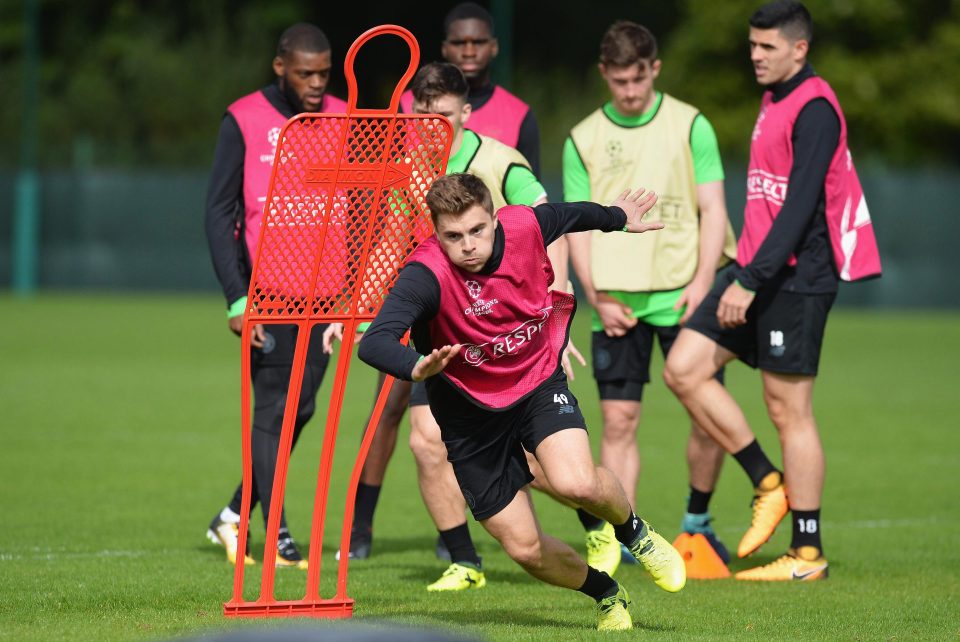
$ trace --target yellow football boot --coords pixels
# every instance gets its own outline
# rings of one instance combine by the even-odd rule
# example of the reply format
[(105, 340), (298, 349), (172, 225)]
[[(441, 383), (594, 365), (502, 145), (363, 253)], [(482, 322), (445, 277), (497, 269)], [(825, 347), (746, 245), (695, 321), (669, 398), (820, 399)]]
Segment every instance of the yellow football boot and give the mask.
[(438, 580), (427, 587), (427, 591), (431, 592), (450, 591), (460, 591), (470, 589), (478, 589), (484, 587), (486, 583), (484, 573), (479, 569), (466, 565), (453, 562)]
[(631, 553), (649, 573), (658, 587), (669, 592), (678, 592), (684, 587), (686, 580), (686, 568), (682, 557), (670, 543), (657, 533), (653, 529), (647, 522), (643, 521), (647, 533), (635, 541), (628, 547)]
[(587, 555), (586, 560), (588, 565), (613, 577), (621, 561), (621, 550), (620, 543), (616, 538), (613, 526), (605, 521), (601, 530), (587, 530), (586, 535), (586, 547)]
[(777, 526), (788, 511), (788, 504), (784, 485), (781, 483), (774, 488), (768, 491), (757, 489), (753, 502), (753, 515), (750, 527), (741, 540), (738, 547), (738, 556), (742, 558), (747, 556), (759, 549), (773, 534)]
[[(627, 608), (630, 603), (629, 595), (622, 585), (618, 585), (618, 590), (616, 594), (597, 602), (598, 616), (598, 622), (597, 631), (614, 631), (629, 630), (633, 628), (632, 619)], [(617, 549), (619, 554), (619, 545)]]
[[(235, 564), (236, 560), (238, 544), (239, 524), (237, 523), (224, 521), (218, 516), (216, 516), (207, 531), (207, 537), (212, 543), (220, 545), (225, 548), (228, 560), (230, 564)], [(254, 565), (256, 561), (246, 553), (244, 560), (244, 565)]]
[(828, 575), (828, 563), (820, 550), (812, 546), (802, 546), (795, 550), (791, 549), (784, 555), (768, 564), (739, 572), (735, 574), (735, 579), (739, 580), (760, 581), (809, 581), (826, 579)]

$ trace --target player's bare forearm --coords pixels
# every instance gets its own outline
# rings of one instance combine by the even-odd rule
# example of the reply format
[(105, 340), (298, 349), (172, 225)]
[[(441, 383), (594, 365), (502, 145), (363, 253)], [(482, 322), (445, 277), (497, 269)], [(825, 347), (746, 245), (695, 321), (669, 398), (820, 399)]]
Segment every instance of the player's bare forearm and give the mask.
[(567, 235), (570, 258), (575, 273), (583, 289), (588, 301), (592, 306), (596, 306), (597, 294), (593, 284), (591, 270), (591, 231)]
[(723, 181), (716, 181), (696, 186), (700, 213), (700, 238), (697, 269), (692, 280), (687, 286), (677, 304), (677, 309), (686, 308), (679, 322), (684, 325), (708, 293), (713, 283), (723, 250), (727, 227), (727, 212), (724, 199)]
[(726, 234), (728, 217), (725, 201), (723, 181), (716, 181), (697, 186), (698, 203), (700, 211), (700, 244), (697, 270), (694, 278), (708, 283), (712, 283), (722, 255)]

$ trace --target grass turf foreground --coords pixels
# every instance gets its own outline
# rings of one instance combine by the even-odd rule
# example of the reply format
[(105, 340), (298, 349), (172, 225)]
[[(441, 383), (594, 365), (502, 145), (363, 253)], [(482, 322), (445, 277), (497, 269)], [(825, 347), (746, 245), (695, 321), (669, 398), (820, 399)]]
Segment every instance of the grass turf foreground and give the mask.
[[(203, 535), (209, 519), (227, 500), (239, 476), (238, 342), (227, 330), (217, 297), (161, 296), (44, 295), (28, 300), (0, 296), (4, 313), (0, 338), (0, 424), (2, 428), (0, 503), (0, 639), (163, 639), (265, 623), (226, 621), (221, 604), (231, 596), (232, 568)], [(761, 585), (722, 581), (692, 582), (678, 595), (663, 594), (635, 567), (624, 567), (616, 576), (630, 589), (636, 633), (663, 639), (822, 638), (863, 639), (956, 638), (960, 633), (960, 520), (955, 473), (960, 467), (960, 438), (956, 416), (957, 356), (960, 352), (960, 316), (952, 313), (838, 311), (831, 317), (815, 403), (829, 461), (822, 529), (832, 577), (821, 583)], [(593, 603), (581, 594), (541, 585), (516, 567), (475, 522), (470, 525), (483, 557), (489, 585), (484, 590), (450, 595), (429, 594), (423, 589), (445, 569), (433, 556), (434, 533), (419, 497), (404, 425), (381, 498), (375, 526), (374, 557), (351, 568), (348, 593), (356, 599), (355, 622), (389, 621), (497, 640), (595, 639)], [(655, 374), (646, 396), (640, 440), (644, 464), (637, 509), (670, 539), (680, 524), (686, 493), (686, 416)], [(322, 594), (331, 596), (346, 479), (372, 399), (373, 372), (355, 360), (339, 439), (323, 557)], [(306, 431), (291, 466), (286, 502), (292, 531), (305, 550), (323, 430), (316, 418)], [(719, 535), (733, 549), (749, 521), (750, 488), (746, 477), (729, 460), (711, 506)], [(728, 381), (770, 454), (779, 462), (775, 433), (764, 416), (757, 374), (737, 364), (729, 369)], [(543, 527), (583, 551), (582, 531), (573, 513), (537, 496)], [(573, 385), (597, 445), (601, 424), (590, 370), (581, 369)], [(734, 570), (771, 560), (789, 545), (787, 522), (753, 560), (734, 562)], [(305, 572), (278, 569), (278, 597), (301, 597)], [(589, 346), (587, 314), (580, 313), (573, 334), (584, 353)], [(253, 521), (253, 555), (262, 559), (263, 526), (258, 509)], [(247, 597), (255, 599), (259, 571), (248, 572)], [(327, 400), (330, 376), (320, 394)]]

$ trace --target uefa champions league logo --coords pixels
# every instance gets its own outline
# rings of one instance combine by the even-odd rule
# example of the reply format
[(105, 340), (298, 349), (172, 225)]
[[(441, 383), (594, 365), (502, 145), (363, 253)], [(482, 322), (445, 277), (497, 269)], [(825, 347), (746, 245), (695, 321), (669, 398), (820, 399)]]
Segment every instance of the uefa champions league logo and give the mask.
[(609, 139), (603, 144), (603, 149), (607, 157), (607, 165), (600, 169), (604, 172), (615, 171), (619, 171), (628, 166), (633, 165), (634, 161), (628, 157), (624, 157), (624, 145), (623, 141), (616, 139)]
[(278, 143), (281, 129), (278, 127), (273, 127), (268, 131), (267, 136), (268, 143), (275, 148)]
[(464, 308), (464, 314), (468, 316), (472, 315), (479, 316), (483, 316), (490, 313), (494, 305), (498, 303), (498, 299), (493, 299), (488, 301), (480, 298), (482, 287), (476, 280), (468, 280), (464, 282), (467, 289), (468, 294), (474, 301), (468, 307)]
[(267, 141), (271, 148), (270, 153), (259, 154), (259, 159), (261, 163), (268, 163), (272, 165), (276, 153), (276, 149), (279, 141), (281, 129), (280, 127), (273, 127), (268, 130), (267, 135)]
[(474, 299), (478, 299), (481, 293), (481, 286), (477, 281), (469, 280), (464, 282), (470, 296)]

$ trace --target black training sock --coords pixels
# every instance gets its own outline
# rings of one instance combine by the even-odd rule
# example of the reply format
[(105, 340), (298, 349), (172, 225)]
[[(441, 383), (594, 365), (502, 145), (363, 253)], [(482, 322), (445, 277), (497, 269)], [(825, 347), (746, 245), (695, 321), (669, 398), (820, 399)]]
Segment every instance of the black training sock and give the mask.
[(709, 504), (713, 491), (700, 491), (691, 485), (687, 506), (687, 512), (693, 514), (702, 514), (707, 513)]
[(479, 570), (481, 567), (481, 560), (476, 550), (466, 521), (464, 523), (451, 529), (439, 531), (440, 537), (450, 553), (452, 563), (465, 563), (474, 566)]
[(643, 521), (639, 519), (632, 510), (629, 516), (625, 523), (619, 525), (613, 524), (617, 540), (629, 547), (636, 540), (646, 536), (647, 531), (646, 526)]
[(734, 457), (751, 479), (754, 488), (759, 488), (765, 477), (774, 472), (780, 473), (765, 454), (755, 438), (750, 444), (741, 450), (733, 454)]
[(576, 511), (578, 518), (586, 531), (594, 530), (599, 530), (603, 528), (604, 520), (601, 519), (589, 513), (581, 508), (577, 508)]
[(353, 528), (360, 528), (371, 529), (375, 510), (380, 492), (381, 486), (368, 485), (359, 481), (355, 502), (355, 512), (353, 520)]
[(820, 528), (820, 509), (802, 511), (800, 510), (792, 510), (793, 524), (791, 547), (795, 550), (803, 546), (811, 546), (817, 548), (822, 554), (822, 550)]
[(588, 566), (587, 576), (582, 586), (577, 590), (598, 601), (616, 594), (618, 591), (618, 584), (604, 572), (600, 571)]

